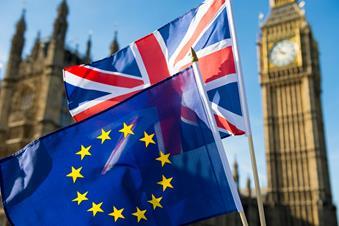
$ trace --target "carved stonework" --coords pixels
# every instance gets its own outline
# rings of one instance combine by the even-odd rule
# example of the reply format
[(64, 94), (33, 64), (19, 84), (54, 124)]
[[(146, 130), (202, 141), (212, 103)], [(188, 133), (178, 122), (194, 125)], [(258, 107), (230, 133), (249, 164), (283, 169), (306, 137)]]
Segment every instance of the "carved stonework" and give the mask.
[[(72, 50), (65, 48), (64, 44), (67, 28), (67, 20), (68, 8), (66, 0), (62, 0), (54, 24), (53, 32), (50, 39), (43, 39), (38, 35), (32, 48), (32, 52), (25, 58), (21, 57), (24, 41), (25, 24), (24, 15), (20, 18), (13, 38), (12, 45), (5, 78), (0, 84), (0, 158), (10, 155), (17, 151), (30, 142), (61, 127), (64, 127), (72, 122), (71, 117), (68, 111), (65, 102), (65, 96), (62, 75), (62, 67), (72, 64), (80, 64), (85, 62), (85, 58)], [(0, 225), (8, 225), (7, 221), (4, 217), (3, 210), (0, 206)], [(87, 51), (90, 52), (90, 44)]]
[(318, 61), (318, 50), (312, 35), (311, 29), (307, 22), (303, 12), (294, 0), (272, 0), (273, 6), (270, 14), (261, 29), (261, 39), (259, 43), (260, 59), (260, 77), (262, 90), (265, 133), (266, 156), (268, 177), (267, 200), (270, 205), (277, 209), (267, 214), (267, 222), (278, 222), (273, 225), (284, 225), (295, 226), (299, 225), (316, 226), (336, 226), (336, 212), (333, 204), (327, 162), (327, 157), (320, 96), (321, 85), (320, 80), (320, 71)]
[(34, 115), (35, 109), (36, 111), (34, 104), (35, 106), (36, 100), (37, 101), (35, 92), (32, 86), (25, 84), (20, 85), (17, 90), (16, 89), (14, 93), (13, 100), (12, 109), (9, 122), (17, 121), (24, 118), (28, 119), (32, 119)]
[[(268, 183), (267, 194), (263, 194), (265, 200), (264, 207), (268, 225), (281, 226), (336, 226), (335, 207), (332, 203), (322, 116), (321, 101), (320, 97), (321, 87), (317, 42), (313, 39), (311, 30), (302, 12), (294, 0), (271, 0), (271, 12), (262, 28), (260, 44), (260, 77), (262, 89), (266, 154)], [(21, 59), (24, 37), (25, 25), (23, 16), (20, 21), (12, 43), (13, 54), (9, 58), (6, 77), (0, 85), (0, 157), (12, 154), (31, 141), (58, 128), (66, 126), (72, 122), (67, 109), (61, 71), (62, 67), (72, 64), (78, 64), (89, 62), (91, 42), (87, 45), (86, 58), (81, 57), (75, 52), (65, 48), (64, 41), (67, 29), (67, 20), (68, 8), (65, 0), (62, 0), (54, 26), (52, 38), (48, 40), (37, 38), (31, 53), (27, 59)], [(256, 201), (249, 182), (245, 191), (240, 190), (244, 211), (251, 226), (260, 226)], [(194, 224), (198, 226), (242, 226), (238, 213), (218, 217)], [(8, 225), (3, 213), (0, 207), (0, 225)], [(119, 46), (115, 35), (112, 49), (116, 51)], [(239, 181), (239, 175), (235, 166), (234, 175)]]

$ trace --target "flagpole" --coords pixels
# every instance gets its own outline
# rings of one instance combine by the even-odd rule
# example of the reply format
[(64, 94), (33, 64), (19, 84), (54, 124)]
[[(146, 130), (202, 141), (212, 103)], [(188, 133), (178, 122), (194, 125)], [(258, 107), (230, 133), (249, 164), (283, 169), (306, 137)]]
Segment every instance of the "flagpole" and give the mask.
[(198, 58), (193, 48), (191, 48), (192, 60), (192, 65), (194, 72), (195, 79), (197, 83), (198, 88), (202, 101), (205, 112), (206, 111), (209, 124), (210, 124), (212, 133), (222, 161), (224, 170), (228, 181), (233, 198), (241, 219), (243, 226), (248, 226), (247, 218), (244, 213), (240, 198), (238, 192), (237, 187), (233, 179), (227, 158), (226, 153), (222, 144), (222, 139), (221, 141), (220, 135), (217, 129), (216, 122), (210, 104), (205, 87), (203, 83), (201, 74), (198, 62)]
[(229, 18), (229, 23), (232, 40), (234, 55), (239, 82), (239, 90), (241, 102), (241, 106), (245, 121), (246, 134), (248, 139), (249, 149), (251, 159), (251, 163), (252, 167), (256, 193), (259, 215), (261, 226), (266, 226), (266, 222), (261, 191), (259, 180), (258, 172), (255, 153), (251, 127), (250, 124), (248, 105), (246, 98), (246, 94), (244, 84), (241, 64), (239, 54), (239, 50), (237, 44), (237, 38), (234, 23), (231, 2), (231, 0), (226, 0), (228, 5), (227, 10)]

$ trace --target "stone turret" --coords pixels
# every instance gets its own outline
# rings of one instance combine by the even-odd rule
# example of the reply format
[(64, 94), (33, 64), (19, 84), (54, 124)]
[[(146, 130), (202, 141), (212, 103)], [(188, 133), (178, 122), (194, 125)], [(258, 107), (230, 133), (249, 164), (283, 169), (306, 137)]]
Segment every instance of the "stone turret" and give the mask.
[(237, 160), (234, 161), (233, 170), (233, 177), (239, 191), (240, 186), (239, 179), (239, 168)]
[(25, 14), (25, 10), (23, 10), (20, 18), (16, 25), (16, 30), (12, 40), (11, 48), (5, 78), (13, 78), (17, 76), (18, 72), (19, 66), (22, 60), (22, 54), (25, 42), (24, 34), (26, 30)]
[(31, 55), (31, 59), (34, 60), (38, 58), (39, 53), (41, 45), (41, 35), (40, 30), (37, 34), (36, 38), (34, 42), (34, 44), (32, 48)]
[(57, 12), (57, 16), (54, 22), (54, 26), (51, 40), (49, 45), (48, 54), (48, 58), (47, 63), (48, 65), (52, 65), (61, 69), (63, 65), (62, 65), (64, 57), (64, 51), (66, 34), (68, 26), (67, 18), (69, 10), (68, 7), (66, 0), (62, 0), (62, 1), (59, 6)]
[(69, 12), (68, 6), (66, 0), (62, 0), (58, 8), (58, 14), (56, 19), (54, 23), (54, 27), (52, 37), (52, 39), (62, 42), (64, 42), (67, 30), (68, 25), (67, 21), (67, 17)]
[[(7, 130), (7, 122), (10, 111), (10, 103), (9, 99), (13, 96), (13, 83), (18, 79), (16, 79), (19, 75), (19, 70), (22, 60), (22, 54), (24, 46), (25, 41), (24, 34), (26, 30), (25, 13), (24, 9), (20, 18), (16, 25), (15, 33), (13, 37), (9, 56), (8, 63), (4, 79), (1, 83), (0, 102), (0, 144), (1, 146), (6, 138)], [(6, 154), (4, 150), (0, 150), (0, 157)], [(3, 146), (0, 147), (3, 149)]]
[(119, 32), (115, 31), (114, 38), (111, 44), (110, 49), (110, 53), (113, 54), (117, 52), (118, 50), (119, 52), (119, 47), (120, 49), (119, 44), (117, 38), (118, 33)]
[(251, 198), (252, 196), (252, 195), (251, 180), (249, 176), (246, 181), (246, 192), (248, 197)]
[(91, 60), (91, 48), (92, 46), (91, 33), (88, 38), (87, 43), (86, 50), (85, 63), (89, 64)]

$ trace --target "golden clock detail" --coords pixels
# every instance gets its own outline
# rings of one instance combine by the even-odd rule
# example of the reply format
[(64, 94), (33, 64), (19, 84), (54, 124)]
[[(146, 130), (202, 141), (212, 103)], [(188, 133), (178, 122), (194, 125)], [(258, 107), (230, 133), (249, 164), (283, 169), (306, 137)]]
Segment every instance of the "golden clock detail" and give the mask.
[(280, 67), (287, 66), (295, 62), (297, 57), (298, 47), (298, 45), (294, 42), (290, 40), (283, 40), (281, 41), (276, 43), (271, 50), (270, 55), (270, 62), (275, 66)]

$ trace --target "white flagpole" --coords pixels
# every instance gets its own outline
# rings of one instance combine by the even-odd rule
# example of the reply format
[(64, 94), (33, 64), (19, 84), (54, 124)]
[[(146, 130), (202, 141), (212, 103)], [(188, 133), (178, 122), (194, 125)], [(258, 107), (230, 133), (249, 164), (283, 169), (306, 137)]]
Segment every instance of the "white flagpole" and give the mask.
[(191, 51), (192, 55), (192, 60), (193, 64), (192, 65), (196, 82), (198, 87), (199, 93), (201, 97), (204, 109), (207, 114), (207, 118), (210, 125), (214, 140), (216, 141), (216, 145), (223, 164), (223, 167), (227, 177), (228, 183), (230, 187), (234, 201), (240, 215), (243, 226), (249, 226), (245, 215), (243, 209), (236, 185), (233, 179), (226, 155), (220, 136), (219, 132), (218, 132), (215, 120), (214, 115), (212, 111), (205, 87), (203, 83), (201, 73), (199, 67), (198, 60), (197, 56), (195, 52), (192, 47)]
[(244, 84), (242, 70), (237, 43), (237, 38), (234, 23), (231, 2), (231, 0), (226, 0), (226, 6), (229, 18), (229, 22), (230, 30), (232, 38), (233, 48), (234, 55), (239, 82), (239, 90), (241, 102), (242, 111), (245, 119), (245, 123), (246, 133), (248, 139), (249, 149), (251, 160), (254, 180), (258, 207), (259, 214), (261, 226), (266, 226), (266, 221), (264, 211), (263, 203), (260, 186), (257, 166), (253, 140), (248, 110), (248, 106), (246, 98), (246, 94)]

